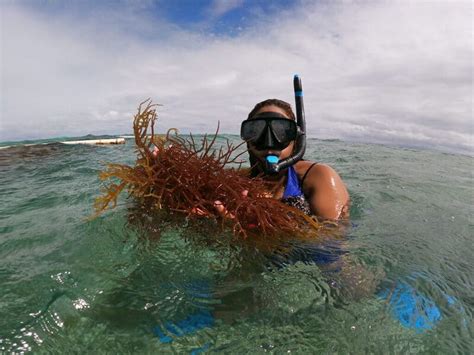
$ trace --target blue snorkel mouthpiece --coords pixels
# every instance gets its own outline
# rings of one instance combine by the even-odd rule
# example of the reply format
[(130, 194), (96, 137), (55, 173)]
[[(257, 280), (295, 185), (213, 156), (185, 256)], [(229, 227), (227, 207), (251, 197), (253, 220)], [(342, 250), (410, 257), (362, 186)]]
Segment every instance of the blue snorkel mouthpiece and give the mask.
[(277, 174), (281, 171), (294, 164), (303, 158), (306, 147), (306, 128), (303, 98), (303, 92), (301, 78), (295, 74), (293, 83), (294, 87), (295, 102), (297, 123), (297, 135), (294, 153), (289, 157), (280, 161), (277, 156), (273, 155), (267, 156), (265, 162), (265, 169), (267, 174)]
[(268, 155), (266, 158), (266, 162), (269, 164), (277, 164), (279, 162), (279, 158), (277, 156), (273, 155)]
[(275, 155), (267, 155), (265, 161), (265, 171), (269, 174), (275, 174), (279, 172), (277, 170), (275, 173), (275, 166), (278, 166), (279, 160), (279, 158)]

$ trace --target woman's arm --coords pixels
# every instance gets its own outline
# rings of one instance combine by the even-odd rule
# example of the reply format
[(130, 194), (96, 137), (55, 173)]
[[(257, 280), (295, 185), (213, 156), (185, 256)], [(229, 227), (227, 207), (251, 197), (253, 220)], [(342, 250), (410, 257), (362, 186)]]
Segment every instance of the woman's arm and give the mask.
[[(349, 195), (344, 183), (336, 171), (329, 166), (324, 164), (316, 164), (310, 168), (304, 181), (303, 190), (306, 196), (309, 196), (309, 200), (312, 211), (315, 215), (324, 219), (330, 219), (335, 220), (341, 218), (348, 218), (349, 200)], [(312, 165), (309, 161), (306, 165)]]

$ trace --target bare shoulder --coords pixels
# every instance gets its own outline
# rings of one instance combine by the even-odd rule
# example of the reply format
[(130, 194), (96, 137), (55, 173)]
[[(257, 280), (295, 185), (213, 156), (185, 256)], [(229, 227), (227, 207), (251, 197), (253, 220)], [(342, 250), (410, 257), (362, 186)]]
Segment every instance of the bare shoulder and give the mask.
[(303, 161), (296, 164), (295, 168), (301, 180), (304, 176), (303, 187), (304, 194), (309, 197), (312, 209), (315, 214), (324, 218), (332, 219), (336, 219), (344, 216), (346, 210), (349, 203), (349, 195), (346, 187), (340, 176), (333, 168), (328, 165), (319, 163), (315, 165), (313, 162)]
[(321, 181), (326, 181), (330, 182), (331, 179), (338, 179), (342, 181), (339, 175), (333, 168), (326, 164), (321, 163), (317, 163), (310, 161), (301, 161), (295, 164), (295, 169), (300, 179), (304, 179), (304, 183), (308, 182), (310, 184), (316, 180)]

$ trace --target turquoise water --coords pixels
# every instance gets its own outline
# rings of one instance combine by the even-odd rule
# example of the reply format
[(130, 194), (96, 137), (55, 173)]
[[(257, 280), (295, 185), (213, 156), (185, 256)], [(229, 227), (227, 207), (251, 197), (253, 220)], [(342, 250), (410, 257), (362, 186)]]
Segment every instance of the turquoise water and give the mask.
[[(185, 222), (158, 221), (159, 216), (145, 216), (133, 209), (133, 203), (124, 198), (115, 210), (92, 221), (87, 220), (100, 187), (97, 174), (105, 162), (134, 163), (133, 141), (121, 146), (73, 146), (57, 144), (12, 147), (0, 150), (0, 220), (0, 352), (79, 352), (160, 353), (164, 352), (293, 353), (471, 353), (473, 348), (474, 275), (473, 216), (473, 157), (399, 148), (332, 141), (310, 140), (306, 158), (331, 164), (340, 173), (348, 186), (352, 200), (351, 215), (352, 227), (344, 244), (343, 270), (336, 272), (294, 256), (296, 251), (304, 251), (306, 246), (294, 245), (285, 266), (275, 266), (272, 257), (244, 244), (233, 243), (226, 232), (207, 233), (190, 230)], [(399, 284), (408, 285), (412, 293), (435, 303), (441, 317), (427, 329), (406, 327), (392, 312), (391, 304), (379, 296), (382, 290), (393, 290)], [(172, 323), (182, 328), (183, 321), (197, 314), (215, 318), (212, 325), (178, 337), (165, 327)], [(155, 329), (160, 330), (171, 342), (161, 343)]]

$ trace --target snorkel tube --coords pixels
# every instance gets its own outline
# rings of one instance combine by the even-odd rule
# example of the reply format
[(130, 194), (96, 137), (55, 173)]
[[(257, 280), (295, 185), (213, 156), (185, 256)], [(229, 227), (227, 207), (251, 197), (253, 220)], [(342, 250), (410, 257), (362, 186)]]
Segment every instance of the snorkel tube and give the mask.
[(285, 169), (299, 161), (304, 155), (306, 147), (306, 126), (304, 110), (302, 83), (300, 77), (295, 74), (293, 83), (294, 87), (295, 100), (297, 124), (297, 135), (294, 153), (289, 157), (280, 161), (276, 155), (268, 155), (265, 160), (265, 169), (266, 173), (271, 175), (278, 174), (280, 171)]

